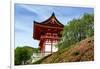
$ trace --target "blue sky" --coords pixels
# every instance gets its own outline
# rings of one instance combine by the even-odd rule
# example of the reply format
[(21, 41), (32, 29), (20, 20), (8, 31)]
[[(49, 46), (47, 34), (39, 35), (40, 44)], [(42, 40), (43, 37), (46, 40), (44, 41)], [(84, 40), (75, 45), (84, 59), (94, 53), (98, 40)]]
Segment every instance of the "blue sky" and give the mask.
[(74, 18), (78, 18), (82, 17), (84, 13), (94, 13), (94, 9), (92, 8), (76, 7), (60, 6), (56, 6), (40, 5), (24, 4), (15, 4), (14, 10), (15, 26), (15, 48), (18, 46), (25, 46), (38, 47), (39, 41), (35, 40), (32, 38), (33, 30), (34, 30), (33, 27), (33, 22), (34, 20), (38, 22), (41, 22), (47, 19), (51, 16), (54, 11), (55, 15), (60, 22), (65, 25), (66, 25), (68, 21), (72, 20)]

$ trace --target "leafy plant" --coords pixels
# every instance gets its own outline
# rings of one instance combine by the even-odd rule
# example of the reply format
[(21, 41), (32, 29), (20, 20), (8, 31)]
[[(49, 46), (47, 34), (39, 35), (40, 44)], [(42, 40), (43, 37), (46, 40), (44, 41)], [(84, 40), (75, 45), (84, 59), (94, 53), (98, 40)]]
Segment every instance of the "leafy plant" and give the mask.
[(31, 47), (26, 46), (22, 47), (17, 47), (15, 50), (15, 65), (27, 64), (26, 63), (26, 61), (30, 59), (32, 54), (33, 54), (33, 48)]
[(64, 28), (63, 33), (62, 31), (62, 36), (61, 40), (58, 44), (57, 47), (58, 45), (59, 50), (62, 49), (63, 49), (72, 45), (72, 44), (76, 44), (75, 43), (80, 41), (88, 37), (90, 37), (94, 35), (94, 15), (92, 14), (88, 14), (86, 13), (83, 15), (84, 16), (78, 19), (73, 19), (73, 20), (68, 22), (68, 23)]

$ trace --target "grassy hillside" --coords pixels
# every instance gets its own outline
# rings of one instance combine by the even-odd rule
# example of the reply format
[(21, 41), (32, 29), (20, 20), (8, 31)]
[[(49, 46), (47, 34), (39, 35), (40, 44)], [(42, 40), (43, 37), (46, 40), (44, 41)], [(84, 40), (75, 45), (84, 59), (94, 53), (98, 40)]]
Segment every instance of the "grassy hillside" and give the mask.
[(48, 57), (47, 57), (44, 59), (42, 59), (36, 62), (37, 63), (42, 63), (40, 64), (44, 63), (42, 64), (47, 63), (45, 64), (50, 63), (56, 63), (69, 62), (73, 62), (86, 61), (93, 61), (94, 59), (94, 38), (92, 37), (88, 38), (86, 38), (86, 39), (81, 41), (77, 43), (76, 44), (64, 49), (54, 53)]

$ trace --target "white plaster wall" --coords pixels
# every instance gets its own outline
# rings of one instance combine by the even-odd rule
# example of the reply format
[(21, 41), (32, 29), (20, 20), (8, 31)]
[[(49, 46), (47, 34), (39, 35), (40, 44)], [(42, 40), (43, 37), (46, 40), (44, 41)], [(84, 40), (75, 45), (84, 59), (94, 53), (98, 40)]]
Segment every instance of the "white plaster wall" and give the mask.
[(58, 48), (54, 46), (52, 48), (53, 53), (54, 52), (58, 51)]
[[(58, 43), (56, 42), (57, 43), (53, 42), (52, 48), (52, 52), (54, 52), (58, 51), (58, 49), (55, 45)], [(51, 45), (45, 45), (45, 52), (51, 52)], [(44, 44), (50, 44), (52, 43), (47, 43), (47, 42)]]
[(45, 45), (45, 52), (48, 51), (46, 52), (51, 52), (51, 45)]

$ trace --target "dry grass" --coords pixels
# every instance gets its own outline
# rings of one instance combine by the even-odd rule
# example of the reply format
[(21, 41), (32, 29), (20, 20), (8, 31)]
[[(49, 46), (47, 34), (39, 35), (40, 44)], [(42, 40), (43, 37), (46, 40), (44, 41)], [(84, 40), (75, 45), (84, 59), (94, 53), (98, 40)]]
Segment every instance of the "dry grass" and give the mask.
[(44, 64), (45, 62), (46, 64), (49, 63), (56, 63), (69, 62), (73, 62), (86, 61), (93, 61), (94, 59), (94, 38), (92, 37), (90, 38), (86, 38), (88, 39), (82, 40), (82, 41), (77, 43), (74, 45), (70, 46), (70, 47), (65, 49), (52, 54), (52, 55), (48, 57), (41, 61), (43, 62), (40, 62)]

